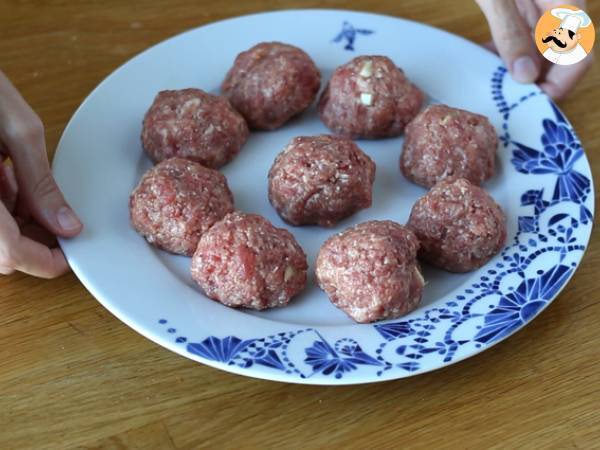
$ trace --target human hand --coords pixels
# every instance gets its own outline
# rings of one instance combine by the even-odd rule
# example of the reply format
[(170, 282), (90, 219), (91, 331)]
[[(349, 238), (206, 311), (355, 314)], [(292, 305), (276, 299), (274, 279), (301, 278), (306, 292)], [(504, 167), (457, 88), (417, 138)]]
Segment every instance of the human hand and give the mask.
[[(534, 31), (538, 20), (545, 11), (566, 3), (559, 0), (476, 0), (488, 22), (492, 36), (493, 43), (486, 45), (498, 53), (516, 81), (524, 83), (537, 82), (542, 90), (546, 92), (549, 96), (557, 100), (564, 98), (575, 86), (592, 64), (594, 57), (592, 53), (578, 63), (571, 65), (559, 65), (550, 63), (537, 51), (533, 36)], [(568, 3), (585, 10), (585, 0), (572, 0)]]
[(71, 237), (76, 235), (82, 230), (82, 224), (64, 199), (51, 173), (46, 151), (43, 123), (17, 91), (4, 74), (0, 70), (0, 274), (8, 274), (18, 271), (45, 278), (54, 278), (68, 271), (69, 267), (63, 254), (56, 244), (54, 236)]

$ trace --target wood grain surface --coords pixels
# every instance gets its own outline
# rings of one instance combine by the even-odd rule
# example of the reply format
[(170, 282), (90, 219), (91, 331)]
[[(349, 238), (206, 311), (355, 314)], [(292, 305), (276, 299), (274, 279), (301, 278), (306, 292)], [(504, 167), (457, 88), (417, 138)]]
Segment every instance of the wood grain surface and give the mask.
[[(245, 378), (202, 366), (159, 347), (131, 330), (106, 311), (71, 274), (49, 282), (18, 274), (0, 279), (0, 449), (45, 448), (138, 448), (142, 449), (221, 448), (585, 448), (600, 446), (600, 251), (600, 233), (597, 226), (582, 265), (558, 299), (529, 326), (490, 350), (448, 368), (408, 379), (360, 386), (320, 387), (284, 384)], [(395, 15), (431, 24), (480, 43), (490, 38), (483, 16), (472, 1), (439, 2), (434, 0), (274, 1), (160, 1), (80, 0), (32, 1), (0, 0), (0, 65), (45, 123), (48, 147), (52, 153), (65, 126), (79, 104), (102, 79), (136, 53), (181, 31), (220, 19), (254, 12), (296, 7), (323, 7), (356, 9)], [(574, 125), (586, 149), (596, 181), (600, 180), (600, 64), (596, 65), (561, 106)], [(600, 23), (600, 2), (592, 1), (587, 11)]]

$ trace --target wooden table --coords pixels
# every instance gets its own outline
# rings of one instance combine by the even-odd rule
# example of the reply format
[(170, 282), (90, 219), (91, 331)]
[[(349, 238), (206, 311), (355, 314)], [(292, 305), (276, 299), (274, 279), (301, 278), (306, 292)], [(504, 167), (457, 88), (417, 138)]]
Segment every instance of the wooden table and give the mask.
[[(19, 274), (0, 278), (0, 449), (85, 447), (90, 448), (295, 448), (504, 447), (508, 448), (587, 447), (600, 444), (600, 278), (596, 268), (600, 262), (600, 230), (596, 227), (582, 266), (559, 298), (532, 324), (487, 352), (445, 369), (412, 378), (376, 384), (333, 388), (284, 384), (246, 378), (211, 369), (181, 357), (150, 342), (117, 320), (89, 295), (73, 274), (48, 282)], [(6, 0), (0, 3), (0, 65), (45, 122), (49, 150), (54, 148), (68, 120), (85, 96), (109, 73), (141, 50), (181, 31), (227, 17), (280, 8), (320, 6), (366, 10), (400, 16), (432, 24), (480, 43), (489, 38), (487, 25), (474, 2), (463, 0), (455, 10), (445, 10), (437, 0), (383, 1), (364, 0), (344, 1), (169, 1), (145, 0), (134, 6), (118, 0), (40, 2)], [(595, 67), (561, 106), (574, 125), (585, 146), (596, 180), (600, 180), (600, 63)], [(597, 1), (587, 11), (600, 22), (600, 5)]]

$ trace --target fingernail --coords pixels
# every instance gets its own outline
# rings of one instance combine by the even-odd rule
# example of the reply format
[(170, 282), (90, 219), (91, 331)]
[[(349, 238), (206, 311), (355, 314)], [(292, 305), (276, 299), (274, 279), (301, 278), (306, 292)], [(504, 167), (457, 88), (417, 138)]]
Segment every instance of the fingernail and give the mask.
[(73, 230), (78, 228), (82, 225), (72, 210), (68, 206), (64, 206), (59, 209), (57, 216), (57, 220), (60, 226), (65, 230)]
[(532, 59), (528, 56), (523, 56), (518, 58), (513, 62), (512, 71), (513, 78), (518, 82), (525, 83), (530, 83), (536, 80), (538, 73), (538, 69), (536, 65)]

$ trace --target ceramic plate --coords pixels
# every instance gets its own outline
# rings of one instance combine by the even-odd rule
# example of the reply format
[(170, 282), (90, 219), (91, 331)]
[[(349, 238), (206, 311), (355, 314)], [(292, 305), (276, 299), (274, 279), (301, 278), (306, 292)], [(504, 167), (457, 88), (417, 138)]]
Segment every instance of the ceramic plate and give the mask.
[[(590, 237), (594, 202), (590, 167), (572, 127), (555, 105), (534, 85), (515, 84), (496, 56), (461, 38), (423, 24), (380, 15), (336, 10), (290, 10), (235, 18), (197, 28), (162, 42), (125, 63), (90, 94), (69, 122), (58, 147), (53, 169), (60, 186), (86, 226), (80, 237), (60, 242), (74, 271), (90, 292), (119, 319), (154, 342), (196, 361), (234, 373), (278, 381), (318, 384), (364, 383), (406, 377), (440, 368), (481, 352), (525, 326), (556, 297), (574, 273)], [(414, 201), (426, 191), (401, 177), (398, 167), (402, 138), (357, 142), (378, 164), (372, 206), (331, 229), (286, 226), (270, 206), (267, 197), (267, 172), (275, 156), (293, 136), (328, 132), (313, 108), (275, 132), (254, 132), (238, 157), (224, 169), (239, 209), (260, 214), (294, 234), (309, 256), (309, 287), (286, 308), (260, 312), (230, 309), (204, 297), (189, 276), (190, 259), (158, 251), (134, 232), (129, 223), (128, 196), (151, 163), (140, 148), (141, 119), (159, 90), (195, 87), (215, 93), (237, 54), (260, 41), (283, 41), (303, 48), (315, 60), (326, 82), (334, 68), (361, 54), (389, 55), (428, 96), (430, 102), (441, 102), (488, 116), (500, 135), (498, 173), (485, 186), (502, 206), (508, 217), (508, 246), (480, 270), (460, 276), (426, 267), (423, 274), (428, 282), (420, 308), (400, 319), (365, 325), (356, 324), (334, 307), (316, 285), (313, 272), (316, 253), (327, 237), (351, 225), (371, 219), (391, 219), (405, 224)]]

